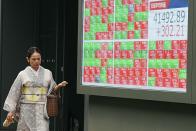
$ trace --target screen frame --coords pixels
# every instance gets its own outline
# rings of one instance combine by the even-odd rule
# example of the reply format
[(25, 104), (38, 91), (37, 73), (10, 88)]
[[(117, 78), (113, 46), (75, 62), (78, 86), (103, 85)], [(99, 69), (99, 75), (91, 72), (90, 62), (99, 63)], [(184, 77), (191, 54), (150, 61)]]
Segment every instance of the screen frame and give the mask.
[[(135, 89), (115, 88), (105, 86), (103, 87), (82, 85), (82, 67), (81, 69), (82, 61), (82, 57), (80, 57), (84, 55), (82, 54), (83, 44), (83, 4), (84, 0), (80, 0), (78, 6), (78, 44), (77, 65), (77, 93), (80, 94), (94, 95), (103, 96), (118, 97), (122, 98), (141, 99), (159, 101), (164, 101), (171, 102), (196, 104), (196, 89), (192, 89), (193, 85), (196, 85), (196, 81), (194, 81), (196, 69), (192, 68), (196, 64), (196, 60), (194, 61), (192, 56), (196, 56), (196, 51), (194, 54), (193, 50), (196, 49), (196, 44), (194, 47), (192, 43), (196, 42), (196, 38), (193, 38), (193, 34), (196, 34), (195, 29), (194, 31), (193, 25), (196, 24), (196, 17), (193, 17), (196, 10), (196, 9), (193, 8), (195, 3), (194, 0), (189, 0), (188, 17), (188, 54), (187, 59), (188, 57), (187, 68), (187, 79), (187, 90), (185, 93), (177, 92), (162, 91), (156, 90), (149, 90)], [(194, 91), (194, 97), (192, 94)]]
[[(196, 79), (195, 81), (196, 75), (196, 68), (194, 68), (196, 64), (196, 57), (195, 58), (193, 57), (191, 62), (192, 64), (192, 69), (191, 67), (192, 72), (191, 70), (192, 76), (192, 86), (191, 84), (192, 88), (192, 103), (195, 104), (196, 104), (196, 89), (195, 84), (196, 86)], [(196, 28), (195, 30), (194, 26), (192, 26), (193, 33), (192, 34), (192, 49), (190, 49), (191, 53), (192, 56), (196, 56), (196, 46), (194, 43), (196, 42), (196, 37), (193, 36), (196, 36)], [(194, 7), (196, 7), (196, 2), (194, 0), (190, 0), (192, 1), (192, 5), (190, 6), (193, 6), (193, 12), (193, 16), (196, 15), (196, 13), (195, 15), (196, 9)], [(191, 24), (196, 25), (196, 17), (191, 18), (193, 19), (193, 23)]]

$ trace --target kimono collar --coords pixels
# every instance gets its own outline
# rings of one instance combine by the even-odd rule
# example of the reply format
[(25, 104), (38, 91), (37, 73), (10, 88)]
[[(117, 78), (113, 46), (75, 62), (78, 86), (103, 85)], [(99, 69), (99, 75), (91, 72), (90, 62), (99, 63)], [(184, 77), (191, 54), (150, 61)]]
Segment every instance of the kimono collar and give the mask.
[(30, 66), (29, 67), (33, 73), (34, 73), (37, 77), (40, 70), (40, 65), (37, 71), (35, 70)]

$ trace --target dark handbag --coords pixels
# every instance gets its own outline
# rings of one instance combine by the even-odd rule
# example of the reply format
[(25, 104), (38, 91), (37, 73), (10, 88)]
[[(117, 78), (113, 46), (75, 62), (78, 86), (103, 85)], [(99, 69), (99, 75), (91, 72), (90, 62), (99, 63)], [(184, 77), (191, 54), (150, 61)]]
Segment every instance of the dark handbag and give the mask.
[(59, 106), (58, 102), (60, 97), (59, 93), (57, 93), (53, 91), (52, 93), (47, 96), (47, 106), (46, 104), (47, 108), (47, 112), (49, 117), (56, 117), (57, 116), (59, 111), (58, 112), (59, 108), (58, 106)]

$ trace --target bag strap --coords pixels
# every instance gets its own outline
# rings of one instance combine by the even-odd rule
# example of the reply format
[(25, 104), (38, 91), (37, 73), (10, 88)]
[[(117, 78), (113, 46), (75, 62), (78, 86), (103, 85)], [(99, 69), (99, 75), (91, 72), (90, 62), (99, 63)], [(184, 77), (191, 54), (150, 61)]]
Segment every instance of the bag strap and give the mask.
[(57, 96), (60, 98), (61, 96), (60, 95), (60, 91), (59, 90), (55, 91), (54, 92), (54, 88), (50, 94)]

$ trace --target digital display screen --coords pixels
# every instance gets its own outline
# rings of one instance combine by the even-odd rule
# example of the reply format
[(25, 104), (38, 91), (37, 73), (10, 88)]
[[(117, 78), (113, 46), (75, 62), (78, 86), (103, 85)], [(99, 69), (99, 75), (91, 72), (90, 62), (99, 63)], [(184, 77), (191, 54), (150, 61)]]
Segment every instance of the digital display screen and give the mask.
[(104, 88), (102, 87), (118, 88), (152, 90), (170, 91), (179, 92), (187, 92), (187, 48), (188, 44), (187, 40), (188, 32), (188, 0), (84, 0), (83, 11), (83, 25), (82, 58), (82, 66), (81, 64), (82, 72), (82, 85), (93, 86)]

